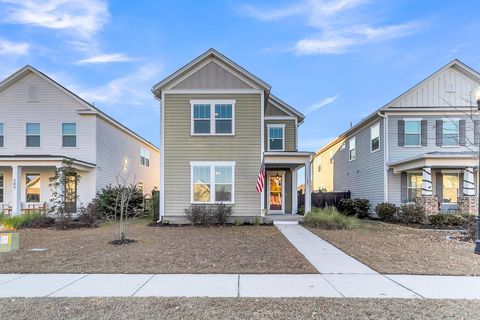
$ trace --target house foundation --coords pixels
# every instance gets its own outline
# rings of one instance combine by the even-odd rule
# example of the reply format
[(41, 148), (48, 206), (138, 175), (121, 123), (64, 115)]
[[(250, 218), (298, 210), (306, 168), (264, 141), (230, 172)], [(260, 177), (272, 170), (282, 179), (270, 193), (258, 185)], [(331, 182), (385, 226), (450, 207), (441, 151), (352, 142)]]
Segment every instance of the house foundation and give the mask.
[(458, 201), (460, 213), (466, 213), (474, 215), (476, 215), (478, 209), (477, 200), (476, 196), (469, 196), (465, 195), (460, 197), (459, 197)]

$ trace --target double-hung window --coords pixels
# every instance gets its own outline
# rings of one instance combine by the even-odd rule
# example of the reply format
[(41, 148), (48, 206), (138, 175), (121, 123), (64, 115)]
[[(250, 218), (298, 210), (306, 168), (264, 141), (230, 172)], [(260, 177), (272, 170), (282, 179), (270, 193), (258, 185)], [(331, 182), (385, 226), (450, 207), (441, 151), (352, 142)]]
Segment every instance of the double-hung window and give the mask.
[(422, 173), (413, 172), (411, 173), (407, 173), (407, 187), (408, 191), (407, 198), (407, 202), (412, 203), (414, 202), (416, 198), (421, 196), (422, 188)]
[(5, 131), (4, 123), (0, 123), (0, 148), (3, 148), (5, 145), (5, 133), (4, 129)]
[(75, 147), (77, 146), (76, 123), (62, 123), (62, 147)]
[(459, 120), (451, 119), (444, 119), (442, 125), (443, 137), (443, 141), (442, 145), (447, 146), (458, 146), (459, 144)]
[(284, 137), (285, 129), (285, 125), (283, 124), (269, 124), (268, 126), (267, 124), (268, 132), (268, 150), (271, 151), (284, 151), (285, 149), (284, 143), (285, 141)]
[(192, 115), (191, 132), (192, 135), (234, 135), (234, 120), (235, 100), (214, 100), (210, 101), (206, 100), (191, 100)]
[(380, 149), (380, 124), (378, 123), (376, 124), (370, 128), (370, 140), (371, 152), (374, 152)]
[(421, 120), (405, 120), (405, 146), (420, 146), (421, 144)]
[(26, 202), (31, 202), (36, 203), (40, 202), (41, 187), (41, 183), (40, 174), (36, 173), (27, 173), (26, 176)]
[(4, 174), (2, 173), (0, 173), (0, 203), (3, 203), (4, 201)]
[(27, 123), (26, 126), (26, 147), (40, 147), (40, 123)]
[(354, 137), (349, 140), (349, 160), (352, 161), (356, 159), (356, 137)]
[(234, 203), (234, 162), (191, 162), (191, 179), (192, 183), (191, 188), (191, 203)]
[(141, 146), (140, 155), (141, 165), (146, 166), (144, 167), (149, 167), (150, 153), (148, 150), (142, 147)]

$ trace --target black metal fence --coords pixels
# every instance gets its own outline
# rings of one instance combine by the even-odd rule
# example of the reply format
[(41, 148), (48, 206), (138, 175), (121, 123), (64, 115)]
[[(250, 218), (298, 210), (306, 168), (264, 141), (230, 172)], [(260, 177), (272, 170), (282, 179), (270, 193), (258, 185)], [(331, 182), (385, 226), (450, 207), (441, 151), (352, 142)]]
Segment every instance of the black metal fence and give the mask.
[[(342, 192), (324, 192), (316, 191), (311, 193), (311, 202), (312, 208), (316, 207), (319, 208), (323, 208), (327, 206), (332, 206), (337, 207), (341, 199), (350, 199), (351, 195), (350, 191)], [(298, 204), (299, 208), (304, 207), (305, 203), (305, 196), (302, 191), (298, 191)]]

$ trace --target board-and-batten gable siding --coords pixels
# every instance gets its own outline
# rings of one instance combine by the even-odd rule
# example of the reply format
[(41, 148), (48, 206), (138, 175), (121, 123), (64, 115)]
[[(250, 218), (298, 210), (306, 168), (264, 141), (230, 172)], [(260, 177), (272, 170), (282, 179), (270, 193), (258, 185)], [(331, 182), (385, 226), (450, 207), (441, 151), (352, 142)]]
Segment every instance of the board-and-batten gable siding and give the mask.
[[(0, 122), (5, 123), (5, 148), (0, 148), (0, 154), (47, 154), (67, 156), (95, 164), (95, 117), (90, 115), (79, 115), (77, 111), (86, 108), (58, 88), (33, 73), (29, 73), (0, 92)], [(41, 148), (26, 148), (26, 122), (36, 122), (41, 124)], [(77, 148), (62, 148), (62, 123), (75, 122), (77, 126)], [(29, 102), (29, 86), (36, 86), (38, 95), (37, 102)]]
[[(411, 158), (420, 155), (431, 152), (455, 152), (470, 151), (474, 140), (474, 125), (468, 117), (461, 113), (457, 115), (426, 115), (419, 112), (418, 115), (388, 115), (388, 121), (389, 157), (388, 162), (393, 162)], [(465, 120), (466, 122), (466, 146), (462, 147), (442, 147), (436, 145), (436, 120), (448, 119), (451, 118)], [(427, 146), (417, 147), (406, 146), (404, 147), (398, 145), (398, 124), (399, 120), (405, 120), (409, 118), (427, 120)]]
[(391, 107), (438, 107), (461, 106), (471, 105), (476, 107), (474, 98), (475, 90), (479, 84), (478, 80), (474, 80), (471, 75), (468, 75), (465, 71), (454, 65), (447, 69), (413, 90), (396, 101)]
[(252, 89), (252, 87), (215, 62), (211, 61), (204, 66), (174, 86), (172, 89)]
[(284, 124), (285, 126), (285, 133), (284, 131), (285, 139), (285, 151), (297, 151), (296, 148), (296, 135), (295, 120), (291, 119), (293, 120), (265, 120), (265, 150), (268, 151), (268, 125), (273, 124)]
[[(348, 136), (345, 140), (345, 149), (340, 148), (334, 155), (334, 191), (345, 191), (350, 190), (352, 198), (364, 198), (369, 200), (373, 210), (377, 203), (384, 201), (384, 140), (383, 136), (384, 128), (384, 120), (380, 118), (364, 126), (355, 133)], [(370, 147), (370, 128), (380, 122), (380, 150), (372, 153)], [(352, 137), (356, 137), (356, 159), (349, 162), (349, 141)]]
[(265, 111), (265, 115), (266, 117), (271, 116), (292, 116), (277, 107), (270, 103), (268, 103)]
[[(261, 94), (170, 94), (166, 93), (164, 97), (164, 124), (164, 147), (163, 145), (165, 171), (164, 182), (165, 216), (184, 216), (184, 209), (190, 206), (191, 179), (190, 175), (191, 171), (190, 161), (235, 161), (235, 194), (234, 215), (252, 216), (260, 214), (260, 196), (255, 189), (256, 181), (260, 164), (261, 134)], [(191, 107), (190, 103), (191, 99), (221, 100), (232, 99), (236, 100), (235, 109), (235, 136), (191, 136)]]
[[(97, 191), (102, 188), (110, 184), (117, 185), (116, 177), (123, 172), (124, 162), (127, 157), (128, 161), (128, 169), (130, 173), (129, 183), (134, 183), (143, 182), (144, 186), (144, 193), (148, 195), (155, 186), (158, 190), (160, 183), (160, 172), (159, 174), (160, 158), (159, 151), (119, 129), (97, 116), (97, 124), (96, 128), (97, 138)], [(150, 163), (149, 168), (140, 164), (140, 152), (142, 146), (150, 152)]]

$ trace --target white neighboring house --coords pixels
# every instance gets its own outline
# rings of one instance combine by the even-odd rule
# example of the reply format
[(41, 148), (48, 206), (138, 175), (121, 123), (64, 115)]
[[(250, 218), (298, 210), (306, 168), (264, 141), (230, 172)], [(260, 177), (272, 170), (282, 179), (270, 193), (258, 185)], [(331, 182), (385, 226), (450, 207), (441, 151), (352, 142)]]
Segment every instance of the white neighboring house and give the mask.
[(62, 165), (62, 161), (68, 159), (72, 161), (80, 176), (78, 183), (72, 184), (73, 188), (66, 188), (79, 197), (68, 197), (74, 200), (66, 206), (74, 213), (81, 204), (86, 205), (92, 200), (100, 189), (110, 184), (116, 184), (116, 178), (126, 165), (131, 175), (146, 194), (159, 186), (159, 148), (113, 119), (33, 67), (27, 65), (0, 83), (0, 211), (19, 215), (28, 208), (41, 208), (44, 204), (48, 208), (52, 190), (49, 186), (49, 177), (53, 176), (56, 168)]

